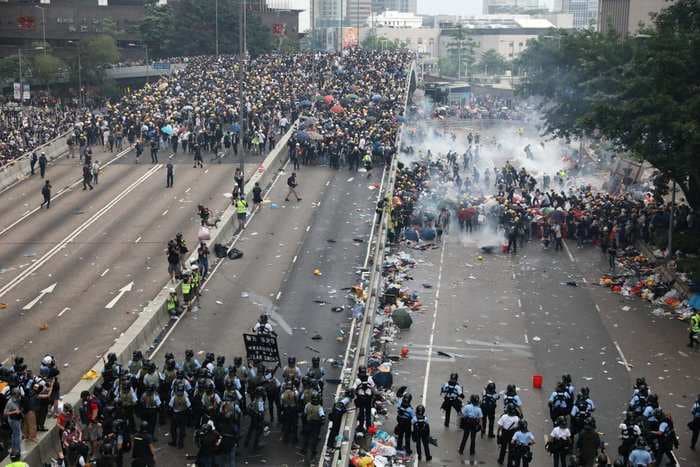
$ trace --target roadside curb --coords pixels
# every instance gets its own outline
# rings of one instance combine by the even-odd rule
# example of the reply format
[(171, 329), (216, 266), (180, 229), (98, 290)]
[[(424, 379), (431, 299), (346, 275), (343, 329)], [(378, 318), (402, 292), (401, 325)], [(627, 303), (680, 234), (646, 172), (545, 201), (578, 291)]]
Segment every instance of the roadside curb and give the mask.
[[(173, 285), (169, 280), (150, 302), (143, 307), (136, 320), (119, 336), (111, 347), (102, 354), (115, 353), (119, 361), (126, 364), (134, 350), (149, 350), (159, 343), (161, 337), (171, 320), (165, 306), (170, 289), (175, 288), (179, 296), (181, 281)], [(295, 122), (261, 163), (245, 184), (244, 193), (250, 194), (256, 182), (264, 189), (274, 181), (276, 176), (287, 161), (287, 142), (298, 125)], [(23, 460), (31, 466), (39, 466), (49, 463), (52, 457), (56, 457), (61, 448), (56, 419), (48, 419), (46, 425), (47, 431), (38, 434), (37, 442), (28, 446), (23, 442)], [(236, 229), (236, 216), (234, 207), (230, 204), (221, 215), (220, 227), (211, 229), (211, 238), (207, 243), (212, 252), (215, 243), (228, 244)], [(102, 379), (101, 378), (81, 380), (66, 393), (61, 395), (65, 403), (78, 404), (81, 391), (91, 391)], [(86, 369), (86, 373), (91, 370), (100, 376), (105, 364), (101, 358), (90, 368)], [(188, 263), (197, 260), (197, 252), (194, 250), (188, 258)], [(3, 467), (10, 463), (9, 456), (0, 462)], [(213, 262), (210, 268), (214, 268), (217, 262)], [(228, 260), (223, 258), (218, 261)]]

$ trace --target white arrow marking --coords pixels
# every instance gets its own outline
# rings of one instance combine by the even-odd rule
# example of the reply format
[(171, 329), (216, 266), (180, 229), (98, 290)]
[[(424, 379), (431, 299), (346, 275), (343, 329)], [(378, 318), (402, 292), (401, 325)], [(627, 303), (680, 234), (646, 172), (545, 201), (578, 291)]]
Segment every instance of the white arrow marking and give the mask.
[(25, 305), (22, 309), (25, 310), (29, 310), (35, 305), (47, 294), (52, 293), (55, 288), (57, 284), (56, 282), (48, 287), (42, 290), (38, 296), (34, 299)]
[(118, 293), (105, 307), (107, 309), (112, 309), (126, 292), (128, 292), (132, 290), (134, 283), (133, 281), (132, 281), (120, 289)]

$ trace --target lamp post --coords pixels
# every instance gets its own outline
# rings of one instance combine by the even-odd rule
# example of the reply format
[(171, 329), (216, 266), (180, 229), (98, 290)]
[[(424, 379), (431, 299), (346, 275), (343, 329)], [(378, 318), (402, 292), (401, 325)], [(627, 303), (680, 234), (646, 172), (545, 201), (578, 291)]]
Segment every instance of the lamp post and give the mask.
[(239, 20), (239, 107), (239, 141), (240, 149), (239, 166), (242, 171), (244, 168), (244, 141), (246, 130), (246, 119), (244, 116), (245, 109), (243, 88), (246, 76), (245, 69), (246, 42), (245, 39), (246, 33), (245, 29), (246, 19), (246, 0), (241, 0), (241, 8)]
[(218, 7), (218, 0), (215, 0), (215, 52), (217, 59), (219, 56), (219, 28)]
[(78, 79), (79, 100), (79, 104), (81, 108), (84, 106), (83, 96), (82, 83), (82, 78), (81, 71), (82, 73), (81, 62), (81, 56), (79, 44), (73, 40), (69, 40), (68, 43), (76, 45), (78, 65), (77, 71)]
[(42, 14), (42, 38), (44, 50), (44, 54), (46, 54), (47, 45), (46, 40), (46, 29), (45, 12), (45, 8), (38, 5), (34, 5), (36, 9), (37, 8), (40, 9)]

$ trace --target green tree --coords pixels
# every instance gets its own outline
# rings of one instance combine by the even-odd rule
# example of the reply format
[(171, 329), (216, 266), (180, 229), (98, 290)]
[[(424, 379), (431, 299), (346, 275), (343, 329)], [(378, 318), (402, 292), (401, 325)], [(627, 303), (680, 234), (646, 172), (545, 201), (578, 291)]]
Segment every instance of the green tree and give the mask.
[(1, 58), (0, 59), (0, 81), (9, 81), (18, 79), (19, 75), (19, 60), (17, 55)]
[(81, 41), (79, 46), (80, 48), (82, 73), (84, 82), (94, 84), (101, 84), (104, 79), (104, 70), (106, 66), (117, 62), (120, 56), (115, 41), (112, 37), (105, 35), (99, 35)]
[(455, 27), (446, 30), (446, 34), (450, 37), (450, 41), (448, 42), (447, 49), (449, 60), (444, 62), (445, 66), (440, 68), (442, 74), (459, 78), (465, 76), (471, 76), (475, 60), (475, 52), (476, 44), (468, 34), (466, 29), (461, 23)]
[[(140, 28), (145, 41), (156, 58), (170, 56), (175, 53), (185, 55), (215, 54), (216, 48), (216, 16), (215, 0), (181, 0), (164, 6), (147, 5), (144, 20)], [(219, 52), (223, 54), (238, 54), (240, 0), (218, 0)], [(247, 14), (247, 38), (246, 42), (249, 53), (254, 56), (271, 51), (275, 46), (270, 29), (263, 25), (258, 15), (249, 10)]]
[(59, 74), (66, 69), (66, 64), (59, 58), (53, 55), (40, 53), (34, 56), (32, 60), (33, 70), (34, 76), (46, 85), (56, 80)]
[(362, 41), (361, 46), (363, 48), (375, 50), (392, 50), (400, 48), (405, 45), (397, 39), (393, 41), (387, 37), (371, 35), (366, 38)]
[(502, 75), (508, 66), (508, 61), (494, 49), (489, 49), (482, 53), (478, 65), (479, 71), (490, 76), (498, 75)]

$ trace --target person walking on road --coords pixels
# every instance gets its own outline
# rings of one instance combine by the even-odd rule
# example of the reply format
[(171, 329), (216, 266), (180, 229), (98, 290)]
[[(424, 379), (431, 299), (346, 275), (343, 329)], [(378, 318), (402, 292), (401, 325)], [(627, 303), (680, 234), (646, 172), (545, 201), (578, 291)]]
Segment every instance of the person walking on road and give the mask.
[(557, 419), (557, 424), (551, 432), (546, 448), (549, 453), (553, 456), (553, 467), (567, 467), (566, 459), (571, 450), (571, 433), (567, 425), (566, 417), (562, 416)]
[(166, 166), (166, 188), (172, 188), (174, 183), (174, 168), (173, 163), (169, 161)]
[(302, 198), (300, 197), (296, 191), (296, 189), (298, 185), (296, 177), (296, 172), (293, 172), (291, 176), (288, 178), (287, 183), (289, 189), (287, 194), (285, 198), (285, 201), (289, 202), (289, 197), (292, 193), (296, 197), (297, 201), (301, 201)]
[(242, 195), (240, 197), (234, 200), (234, 204), (238, 221), (238, 231), (241, 231), (245, 229), (245, 225), (247, 216), (248, 203)]
[(200, 144), (199, 143), (195, 143), (194, 148), (194, 159), (193, 168), (203, 168), (202, 149)]
[(44, 178), (45, 176), (47, 164), (48, 161), (44, 152), (42, 152), (38, 160), (41, 178)]
[(397, 435), (397, 450), (401, 451), (405, 449), (406, 455), (411, 456), (411, 451), (410, 447), (411, 439), (411, 434), (412, 422), (415, 417), (415, 413), (411, 406), (412, 394), (405, 393), (397, 407), (397, 425), (394, 431)]
[(425, 407), (422, 405), (418, 405), (415, 410), (415, 416), (413, 420), (413, 439), (416, 444), (416, 449), (419, 463), (422, 459), (422, 453), (425, 452), (425, 457), (426, 461), (430, 462), (432, 458), (429, 447), (430, 441), (430, 428), (428, 418), (425, 414)]
[(700, 394), (698, 394), (697, 398), (691, 409), (692, 420), (687, 424), (692, 433), (690, 445), (691, 450), (695, 450), (696, 445), (700, 431)]
[(140, 432), (134, 435), (132, 442), (133, 443), (132, 460), (133, 458), (132, 466), (149, 467), (155, 467), (155, 452), (153, 444), (153, 439), (149, 432), (149, 425), (147, 421), (142, 421)]
[(509, 457), (512, 450), (511, 444), (511, 440), (517, 428), (519, 421), (518, 412), (516, 406), (512, 404), (508, 404), (506, 407), (505, 412), (499, 419), (497, 423), (498, 427), (497, 434), (497, 438), (500, 448), (499, 450), (498, 463), (503, 465), (506, 455), (506, 451), (508, 451)]
[(260, 206), (263, 201), (262, 194), (262, 190), (259, 184), (259, 182), (255, 182), (255, 186), (252, 190), (253, 196), (254, 209), (257, 210)]
[(11, 453), (21, 455), (21, 443), (22, 433), (21, 429), (22, 421), (21, 398), (21, 390), (16, 387), (12, 389), (10, 399), (7, 401), (3, 411), (3, 417), (7, 419), (11, 432)]
[(242, 195), (244, 192), (244, 175), (243, 171), (239, 168), (235, 169), (234, 177), (233, 177), (236, 184), (238, 188), (238, 193)]
[(495, 438), (494, 430), (495, 414), (498, 399), (500, 398), (500, 394), (497, 393), (495, 383), (491, 381), (485, 386), (481, 400), (481, 408), (483, 413), (481, 438), (483, 438), (488, 426), (488, 438)]
[(159, 143), (156, 137), (151, 141), (150, 148), (151, 161), (154, 164), (158, 163), (158, 157)]
[(445, 411), (444, 426), (449, 428), (450, 416), (453, 408), (458, 415), (462, 408), (462, 403), (461, 401), (464, 397), (463, 391), (461, 387), (458, 383), (458, 373), (452, 373), (447, 383), (443, 384), (440, 393), (443, 397), (443, 402), (441, 408)]
[(83, 164), (83, 190), (86, 190), (89, 185), (90, 190), (93, 190), (93, 185), (91, 184), (92, 174), (91, 167), (89, 164), (85, 164), (84, 166)]
[(136, 140), (135, 149), (135, 163), (138, 164), (144, 149), (144, 147), (143, 143), (141, 139)]
[(95, 160), (92, 164), (91, 170), (92, 174), (92, 179), (95, 185), (99, 184), (98, 183), (99, 174), (100, 170), (100, 164), (98, 160)]
[(509, 455), (509, 467), (528, 467), (530, 462), (532, 461), (532, 455), (531, 446), (535, 444), (535, 437), (528, 429), (528, 423), (524, 420), (520, 420), (518, 427), (518, 431), (515, 432), (511, 441), (513, 448), (512, 452), (513, 454), (512, 459)]
[(33, 152), (30, 159), (30, 174), (31, 176), (35, 175), (35, 167), (38, 160), (38, 156), (37, 156), (36, 152)]
[(467, 441), (471, 437), (469, 452), (470, 457), (475, 455), (475, 442), (477, 434), (482, 428), (481, 423), (483, 417), (483, 413), (480, 407), (479, 400), (479, 396), (474, 394), (470, 398), (469, 403), (465, 405), (462, 411), (462, 415), (461, 426), (463, 430), (463, 434), (458, 453), (463, 456), (464, 450)]
[(48, 210), (50, 208), (51, 196), (51, 191), (52, 187), (49, 180), (46, 180), (44, 185), (42, 188), (41, 192), (43, 197), (43, 201), (40, 206), (41, 209), (45, 204)]

